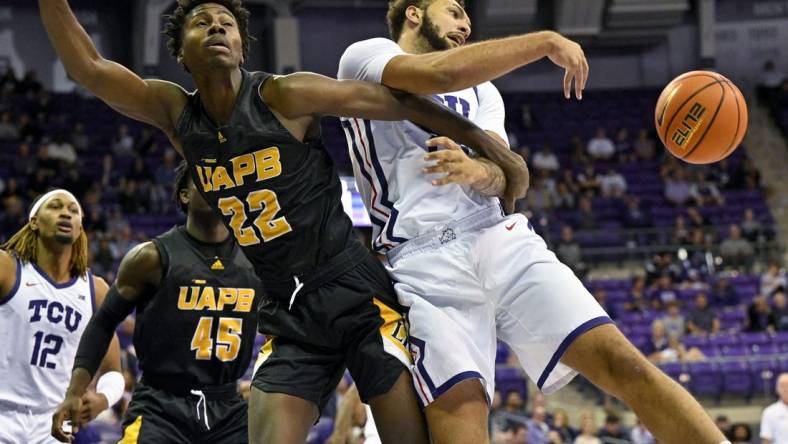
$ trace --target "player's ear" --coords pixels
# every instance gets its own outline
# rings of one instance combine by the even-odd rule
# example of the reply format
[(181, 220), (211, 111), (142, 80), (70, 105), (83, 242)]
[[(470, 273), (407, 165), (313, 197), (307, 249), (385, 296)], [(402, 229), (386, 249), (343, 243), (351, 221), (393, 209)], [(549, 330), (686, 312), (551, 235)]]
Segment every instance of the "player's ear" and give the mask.
[(187, 206), (188, 206), (189, 202), (189, 194), (188, 189), (181, 189), (179, 193), (179, 198), (182, 205)]
[(427, 12), (423, 10), (414, 5), (410, 5), (405, 12), (406, 19), (415, 25), (420, 25), (422, 22), (422, 15)]
[(30, 220), (29, 225), (30, 229), (35, 232), (37, 232), (38, 231), (37, 216), (35, 216)]

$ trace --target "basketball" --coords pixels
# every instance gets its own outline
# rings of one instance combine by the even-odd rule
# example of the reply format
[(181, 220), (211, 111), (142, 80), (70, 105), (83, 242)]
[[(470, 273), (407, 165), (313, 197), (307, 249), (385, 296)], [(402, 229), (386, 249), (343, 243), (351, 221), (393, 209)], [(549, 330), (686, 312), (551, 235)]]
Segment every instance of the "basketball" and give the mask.
[(666, 86), (660, 95), (655, 108), (655, 124), (659, 137), (667, 149), (675, 156), (689, 163), (696, 164), (706, 164), (716, 162), (729, 156), (740, 144), (746, 132), (748, 121), (747, 105), (741, 92), (730, 80), (720, 74), (709, 71), (691, 71), (677, 77)]

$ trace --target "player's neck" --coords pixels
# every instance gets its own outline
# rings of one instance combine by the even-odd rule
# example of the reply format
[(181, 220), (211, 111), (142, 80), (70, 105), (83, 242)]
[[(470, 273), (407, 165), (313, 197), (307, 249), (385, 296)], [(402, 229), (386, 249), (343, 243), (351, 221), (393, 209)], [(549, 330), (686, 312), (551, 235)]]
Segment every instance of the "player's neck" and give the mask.
[(50, 279), (59, 284), (70, 281), (72, 277), (70, 267), (71, 252), (73, 247), (70, 245), (61, 245), (56, 242), (50, 244), (39, 238), (37, 242), (36, 253), (36, 265), (47, 274)]
[(187, 217), (186, 230), (194, 239), (204, 243), (215, 244), (220, 243), (225, 241), (230, 234), (224, 225), (214, 217)]
[(241, 87), (243, 75), (240, 68), (229, 70), (212, 70), (208, 72), (196, 73), (192, 76), (200, 93), (200, 99), (207, 113), (216, 124), (221, 126), (227, 123), (231, 117), (235, 102)]
[(406, 33), (402, 35), (397, 43), (406, 53), (415, 54), (423, 54), (435, 51), (433, 50), (423, 37), (416, 32)]

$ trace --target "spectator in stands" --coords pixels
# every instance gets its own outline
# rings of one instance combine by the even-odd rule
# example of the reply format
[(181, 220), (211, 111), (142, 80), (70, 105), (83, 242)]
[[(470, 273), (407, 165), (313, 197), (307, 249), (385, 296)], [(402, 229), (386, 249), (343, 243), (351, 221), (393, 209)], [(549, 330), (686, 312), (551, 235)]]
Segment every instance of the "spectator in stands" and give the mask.
[(590, 163), (592, 159), (589, 157), (586, 151), (586, 145), (579, 136), (576, 135), (571, 138), (570, 145), (572, 153), (570, 158), (571, 160), (571, 164), (577, 166), (586, 165)]
[(655, 142), (649, 135), (648, 131), (646, 129), (642, 129), (638, 132), (638, 136), (633, 145), (635, 156), (642, 161), (648, 161), (653, 159), (656, 153)]
[(121, 253), (114, 248), (106, 237), (100, 238), (98, 243), (92, 242), (91, 247), (92, 259), (91, 263), (92, 271), (100, 276), (104, 276), (109, 272), (114, 270), (114, 264), (116, 260), (120, 258)]
[(550, 429), (546, 421), (546, 409), (542, 406), (535, 406), (532, 412), (531, 419), (527, 421), (527, 442), (532, 443), (548, 443), (548, 436)]
[(654, 437), (642, 423), (638, 417), (637, 419), (635, 427), (631, 430), (630, 435), (630, 439), (633, 444), (655, 444), (656, 442)]
[(560, 166), (558, 158), (553, 151), (552, 147), (549, 143), (545, 143), (541, 150), (537, 151), (533, 156), (530, 162), (534, 169), (539, 170), (546, 170), (552, 172), (560, 170)]
[(36, 123), (32, 121), (28, 114), (22, 114), (19, 118), (17, 123), (17, 127), (19, 135), (19, 140), (29, 142), (36, 142), (40, 139), (41, 135), (41, 131)]
[(686, 330), (686, 321), (684, 317), (681, 313), (679, 302), (675, 300), (666, 303), (666, 314), (660, 319), (664, 325), (664, 328), (668, 336), (673, 336), (680, 339), (684, 334)]
[(0, 140), (10, 141), (13, 140), (17, 140), (19, 136), (19, 132), (16, 125), (12, 120), (12, 114), (8, 111), (4, 111), (0, 116)]
[(555, 250), (557, 257), (573, 271), (576, 275), (582, 279), (585, 275), (587, 269), (585, 265), (582, 261), (582, 252), (581, 247), (574, 237), (573, 229), (569, 226), (563, 226), (561, 233), (561, 240), (558, 244)]
[(580, 192), (598, 194), (600, 186), (598, 179), (599, 176), (596, 172), (593, 165), (589, 164), (577, 175), (577, 182)]
[(757, 295), (747, 309), (747, 317), (745, 321), (745, 330), (751, 332), (761, 332), (768, 331), (773, 332), (775, 329), (775, 318), (768, 301), (766, 297), (762, 295)]
[(607, 135), (604, 127), (597, 128), (594, 138), (590, 139), (587, 145), (587, 151), (591, 158), (598, 160), (607, 160), (613, 157), (615, 153), (615, 146), (612, 140)]
[(695, 303), (693, 308), (687, 313), (687, 329), (690, 334), (699, 335), (715, 334), (720, 330), (720, 321), (715, 312), (709, 305), (706, 293), (699, 293), (695, 298)]
[(762, 239), (763, 229), (762, 225), (755, 217), (754, 212), (751, 208), (747, 208), (744, 212), (744, 216), (740, 225), (743, 237), (752, 242), (756, 242)]
[(701, 273), (696, 269), (691, 267), (690, 263), (686, 270), (686, 276), (678, 288), (685, 290), (708, 291), (710, 288), (709, 284), (705, 282), (702, 278)]
[(662, 350), (647, 356), (651, 361), (657, 364), (661, 363), (680, 362), (697, 362), (705, 359), (705, 355), (696, 347), (692, 347), (688, 349), (675, 337), (669, 335), (667, 346)]
[(663, 308), (668, 303), (677, 300), (678, 296), (673, 283), (673, 279), (670, 273), (666, 270), (656, 281), (649, 292), (649, 299), (654, 309), (659, 310)]
[(718, 415), (715, 419), (715, 424), (718, 428), (726, 437), (730, 437), (731, 425), (729, 418), (725, 415)]
[(163, 156), (163, 160), (161, 164), (157, 166), (154, 175), (156, 182), (169, 184), (174, 182), (175, 174), (174, 172), (177, 165), (176, 160), (176, 152), (171, 149), (165, 152)]
[(33, 172), (37, 170), (37, 158), (31, 155), (31, 149), (29, 144), (23, 141), (19, 146), (16, 156), (12, 156), (8, 161), (10, 164), (11, 173), (17, 177), (28, 177), (33, 174)]
[[(553, 420), (551, 428), (560, 439), (560, 442), (564, 444), (571, 444), (578, 434), (578, 431), (571, 427), (569, 423), (569, 418), (567, 412), (562, 409), (556, 409), (553, 413)], [(556, 441), (553, 438), (551, 442)]]
[(788, 444), (788, 421), (785, 420), (788, 415), (788, 373), (784, 372), (777, 377), (776, 384), (776, 392), (780, 398), (776, 402), (765, 408), (761, 416), (760, 432), (761, 444)]
[(73, 146), (61, 137), (56, 137), (47, 144), (46, 146), (48, 157), (69, 166), (75, 163), (77, 159), (77, 154)]
[(617, 155), (617, 159), (619, 163), (627, 163), (635, 160), (635, 156), (634, 155), (633, 144), (630, 138), (628, 129), (625, 127), (621, 127), (616, 134), (614, 143)]
[(610, 197), (619, 199), (623, 197), (627, 189), (627, 183), (625, 178), (611, 167), (609, 167), (606, 173), (597, 177), (601, 192), (603, 197)]
[(77, 122), (74, 126), (74, 128), (70, 136), (70, 140), (75, 149), (79, 151), (87, 151), (90, 147), (90, 136), (84, 131), (84, 126), (81, 122)]
[(698, 209), (695, 206), (691, 206), (686, 209), (686, 215), (689, 223), (692, 227), (696, 228), (700, 228), (704, 227), (708, 225), (708, 221)]
[[(536, 174), (531, 176), (531, 186), (526, 197), (529, 209), (538, 214), (551, 211), (554, 207), (556, 200), (555, 190), (551, 188), (549, 178), (549, 171), (542, 171)], [(544, 177), (546, 173), (548, 177)]]
[(786, 76), (776, 68), (776, 66), (772, 60), (767, 60), (764, 64), (756, 86), (757, 95), (759, 100), (769, 103), (773, 102), (773, 97), (779, 90), (782, 86)]
[(645, 277), (639, 276), (634, 279), (633, 284), (630, 290), (629, 299), (624, 306), (627, 311), (643, 313), (648, 310), (650, 305), (646, 296)]
[(130, 157), (134, 155), (134, 141), (133, 137), (129, 133), (128, 125), (122, 124), (117, 129), (111, 143), (112, 150), (115, 155)]
[(506, 395), (505, 402), (503, 410), (507, 413), (514, 415), (518, 415), (525, 416), (525, 407), (523, 398), (520, 392), (516, 390), (509, 390)]
[(729, 279), (725, 277), (721, 277), (716, 281), (714, 292), (715, 305), (722, 306), (735, 306), (741, 303), (741, 299), (735, 287), (731, 285)]
[(738, 225), (730, 225), (728, 238), (723, 241), (720, 245), (720, 254), (725, 264), (732, 267), (749, 269), (754, 258), (754, 249), (750, 242), (741, 237), (741, 230)]
[(580, 193), (580, 186), (576, 180), (572, 170), (570, 169), (564, 169), (562, 172), (561, 182), (565, 184), (571, 193), (577, 194)]
[[(512, 442), (514, 444), (527, 444), (532, 442), (536, 442), (538, 443), (542, 441), (532, 441), (529, 437), (530, 432), (530, 428), (524, 424), (517, 424), (514, 428), (514, 434)], [(547, 444), (547, 441), (543, 441), (545, 444)]]
[(94, 234), (99, 233), (105, 233), (107, 230), (107, 221), (102, 208), (93, 205), (87, 212), (87, 216), (83, 221), (83, 226), (89, 231)]
[(786, 294), (782, 291), (777, 291), (773, 297), (773, 304), (772, 313), (774, 321), (775, 329), (777, 331), (783, 332), (788, 331), (788, 310)]
[(584, 230), (593, 230), (598, 228), (597, 221), (597, 217), (592, 206), (592, 200), (588, 197), (583, 196), (579, 201), (578, 209), (575, 215), (575, 226)]
[(752, 432), (750, 426), (744, 423), (737, 423), (731, 426), (731, 444), (752, 444)]
[(555, 200), (556, 198), (555, 206), (556, 208), (565, 209), (573, 209), (575, 206), (575, 194), (571, 192), (565, 181), (560, 181), (557, 186)]
[(760, 292), (768, 297), (775, 293), (777, 291), (785, 291), (788, 287), (788, 279), (786, 276), (786, 271), (780, 267), (779, 262), (771, 261), (768, 266), (767, 270), (761, 275), (760, 282)]
[(664, 322), (660, 319), (655, 319), (651, 325), (651, 335), (648, 342), (644, 344), (642, 352), (652, 361), (659, 361), (659, 357), (657, 354), (668, 347), (668, 336)]
[(593, 419), (591, 415), (585, 415), (581, 420), (581, 432), (575, 439), (573, 444), (602, 444), (602, 441), (597, 437), (596, 432), (596, 427)]
[(664, 194), (667, 201), (677, 206), (683, 206), (690, 198), (690, 189), (691, 185), (687, 180), (685, 171), (681, 168), (665, 178), (665, 189)]
[(492, 429), (491, 444), (511, 444), (514, 439), (514, 430), (509, 427), (496, 427)]
[(618, 318), (617, 313), (615, 309), (607, 300), (607, 292), (602, 288), (598, 288), (593, 292), (593, 296), (608, 314), (610, 318), (614, 320)]
[(671, 242), (675, 245), (684, 245), (689, 243), (690, 234), (686, 223), (686, 219), (681, 215), (677, 215), (674, 223), (674, 227), (673, 232), (671, 236)]
[(750, 159), (744, 158), (742, 161), (741, 168), (744, 178), (744, 187), (749, 190), (757, 190), (761, 187), (760, 178), (760, 174), (757, 169), (752, 163)]
[[(642, 208), (640, 198), (636, 196), (631, 196), (626, 199), (626, 209), (624, 213), (624, 226), (628, 228), (641, 228), (650, 226), (652, 222), (646, 209)], [(642, 244), (646, 242), (638, 242)]]
[(695, 181), (689, 186), (689, 194), (695, 205), (699, 206), (710, 205), (724, 205), (724, 200), (717, 187), (713, 182), (708, 181), (705, 172), (701, 171), (698, 171), (695, 177)]
[(620, 417), (611, 413), (606, 416), (604, 424), (598, 435), (603, 444), (621, 444), (628, 443), (629, 435), (629, 431), (622, 426)]

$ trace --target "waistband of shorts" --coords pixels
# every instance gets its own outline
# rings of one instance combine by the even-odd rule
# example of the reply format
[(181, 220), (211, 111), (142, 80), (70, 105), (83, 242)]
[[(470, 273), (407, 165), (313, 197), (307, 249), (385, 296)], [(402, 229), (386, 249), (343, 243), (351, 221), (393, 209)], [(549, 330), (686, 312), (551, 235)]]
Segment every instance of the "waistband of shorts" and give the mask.
[(140, 383), (151, 388), (169, 393), (178, 397), (188, 397), (197, 396), (191, 391), (198, 391), (202, 392), (208, 401), (232, 399), (239, 396), (236, 382), (213, 386), (198, 386), (190, 385), (181, 379), (168, 377), (142, 375)]
[[(359, 241), (354, 241), (343, 251), (318, 265), (314, 270), (298, 274), (284, 280), (266, 280), (261, 276), (265, 296), (271, 299), (288, 302), (293, 294), (297, 290), (299, 294), (304, 294), (315, 290), (326, 283), (349, 271), (371, 254)], [(303, 285), (298, 290), (299, 285)]]
[(503, 219), (504, 215), (500, 206), (490, 206), (464, 218), (441, 225), (436, 226), (429, 231), (419, 236), (401, 244), (388, 251), (386, 254), (388, 262), (393, 265), (398, 260), (403, 257), (419, 251), (437, 248), (454, 240), (463, 233), (488, 228)]
[(38, 414), (42, 413), (51, 412), (50, 410), (42, 409), (34, 409), (30, 406), (24, 405), (20, 405), (10, 401), (4, 400), (0, 400), (0, 411), (13, 411), (24, 414)]

